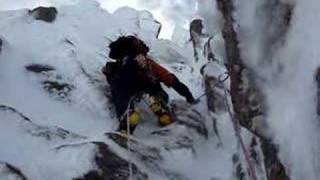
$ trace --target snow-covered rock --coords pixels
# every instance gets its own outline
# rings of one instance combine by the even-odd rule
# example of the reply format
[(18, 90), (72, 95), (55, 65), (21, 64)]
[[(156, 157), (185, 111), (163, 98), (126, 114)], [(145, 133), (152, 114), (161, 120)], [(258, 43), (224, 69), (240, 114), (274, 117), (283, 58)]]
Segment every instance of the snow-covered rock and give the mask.
[[(95, 162), (95, 167), (89, 171), (83, 176), (74, 178), (74, 179), (79, 180), (95, 180), (99, 179), (126, 180), (130, 178), (139, 180), (143, 180), (148, 179), (148, 175), (140, 171), (135, 164), (131, 164), (132, 168), (132, 172), (130, 172), (129, 166), (129, 162), (118, 155), (112, 150), (105, 143), (101, 142), (89, 142), (91, 143), (76, 144), (57, 147), (57, 151), (69, 151), (73, 149), (77, 149), (82, 146), (90, 146), (95, 145), (95, 155), (93, 160), (90, 160)], [(130, 173), (134, 173), (131, 177)]]
[[(79, 179), (116, 179), (120, 180), (129, 178), (129, 162), (118, 155), (103, 142), (88, 142), (86, 137), (78, 135), (57, 127), (51, 127), (41, 126), (34, 123), (27, 117), (17, 110), (8, 106), (0, 105), (0, 113), (1, 119), (0, 123), (2, 127), (6, 127), (6, 131), (2, 130), (0, 143), (3, 144), (11, 138), (10, 146), (7, 142), (7, 147), (1, 150), (1, 154), (2, 160), (20, 165), (22, 172), (26, 173), (24, 176), (19, 169), (5, 163), (1, 165), (0, 177), (15, 176), (19, 179), (27, 178), (34, 179), (67, 179), (72, 178)], [(139, 179), (146, 179), (147, 175), (143, 173), (134, 164), (133, 168), (135, 176)], [(67, 173), (57, 175), (55, 173), (60, 171)], [(32, 172), (35, 167), (37, 170), (37, 175)], [(12, 151), (7, 151), (9, 147)], [(15, 156), (10, 156), (15, 154)]]
[[(144, 40), (151, 40), (159, 35), (161, 27), (161, 24), (153, 18), (153, 16), (150, 12), (146, 11), (140, 11), (140, 12), (128, 7), (122, 7), (115, 11), (112, 15), (116, 18), (122, 19), (120, 23), (127, 23), (127, 25), (123, 27), (127, 28), (126, 29), (122, 29), (123, 32), (127, 32), (132, 33), (136, 28), (143, 30), (144, 37), (143, 35)], [(139, 34), (140, 33), (136, 32), (135, 33)]]
[(39, 7), (34, 9), (30, 11), (29, 10), (29, 14), (35, 18), (37, 20), (41, 20), (47, 22), (53, 22), (55, 19), (58, 12), (56, 8), (54, 7)]
[[(25, 10), (0, 12), (0, 33), (4, 43), (0, 56), (0, 101), (2, 105), (0, 109), (0, 161), (14, 166), (28, 179), (34, 180), (107, 179), (141, 179), (168, 179), (172, 180), (205, 179), (229, 180), (238, 178), (237, 169), (245, 169), (244, 159), (233, 131), (233, 126), (227, 113), (222, 109), (220, 113), (210, 110), (206, 97), (200, 96), (205, 92), (199, 67), (194, 65), (193, 49), (189, 46), (182, 47), (171, 41), (156, 39), (161, 26), (150, 13), (129, 8), (122, 8), (112, 14), (100, 8), (98, 2), (82, 0), (76, 5), (58, 7), (55, 20), (51, 23), (36, 20)], [(189, 86), (198, 101), (195, 105), (185, 104), (180, 96), (171, 89), (166, 89), (170, 95), (172, 106), (176, 115), (176, 123), (161, 129), (156, 124), (157, 119), (150, 111), (147, 105), (141, 102), (140, 106), (143, 116), (143, 121), (129, 141), (122, 136), (114, 132), (118, 123), (108, 97), (110, 92), (104, 76), (100, 71), (106, 61), (111, 61), (108, 57), (108, 43), (119, 36), (129, 34), (136, 35), (147, 42), (151, 49), (150, 56), (178, 76), (180, 80)], [(225, 72), (210, 68), (208, 75), (217, 77)], [(249, 132), (241, 133), (248, 138), (245, 145), (249, 146), (253, 137)], [(9, 170), (5, 169), (0, 171), (0, 176), (5, 173)], [(246, 176), (246, 171), (241, 171), (240, 175)]]

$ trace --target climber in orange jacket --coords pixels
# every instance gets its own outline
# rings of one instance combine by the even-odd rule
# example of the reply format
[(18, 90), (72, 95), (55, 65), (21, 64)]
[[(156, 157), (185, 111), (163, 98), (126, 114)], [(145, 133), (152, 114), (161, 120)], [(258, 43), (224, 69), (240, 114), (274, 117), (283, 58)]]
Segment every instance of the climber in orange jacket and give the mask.
[[(119, 131), (127, 131), (127, 121), (129, 121), (131, 134), (138, 123), (140, 116), (139, 112), (135, 109), (134, 105), (131, 101), (134, 96), (137, 99), (141, 99), (142, 94), (149, 94), (151, 98), (150, 106), (152, 110), (159, 118), (159, 125), (164, 126), (171, 124), (173, 120), (171, 116), (167, 105), (168, 101), (168, 96), (159, 83), (163, 83), (168, 87), (175, 89), (180, 95), (184, 96), (189, 103), (193, 103), (194, 99), (188, 88), (173, 74), (158, 64), (147, 55), (149, 49), (143, 41), (133, 36), (122, 36), (109, 45), (110, 50), (109, 57), (117, 61), (113, 62), (107, 62), (106, 66), (103, 68), (103, 72), (106, 76), (107, 80), (110, 85), (111, 90), (112, 100), (115, 105), (116, 112), (120, 122)], [(129, 113), (128, 119), (126, 119), (126, 113)]]

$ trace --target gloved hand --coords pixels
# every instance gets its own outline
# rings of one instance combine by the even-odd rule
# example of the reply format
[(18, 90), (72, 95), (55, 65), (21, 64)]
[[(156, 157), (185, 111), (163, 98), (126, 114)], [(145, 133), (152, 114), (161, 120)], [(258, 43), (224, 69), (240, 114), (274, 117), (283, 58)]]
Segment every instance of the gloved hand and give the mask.
[(175, 82), (173, 86), (172, 86), (175, 91), (179, 93), (181, 95), (185, 97), (187, 102), (192, 104), (193, 102), (194, 104), (195, 100), (193, 96), (187, 86), (181, 82), (175, 77)]

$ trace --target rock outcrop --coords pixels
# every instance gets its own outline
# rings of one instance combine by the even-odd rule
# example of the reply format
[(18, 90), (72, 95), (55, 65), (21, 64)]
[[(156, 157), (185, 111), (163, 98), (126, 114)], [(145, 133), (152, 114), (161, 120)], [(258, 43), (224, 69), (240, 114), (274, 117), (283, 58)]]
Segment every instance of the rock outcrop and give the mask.
[(202, 37), (204, 36), (203, 31), (204, 28), (203, 23), (201, 19), (194, 19), (190, 24), (189, 30), (190, 32), (190, 39), (192, 43), (194, 51), (194, 53), (195, 61), (198, 62), (200, 57), (201, 53), (199, 53), (199, 49), (202, 49)]
[(58, 13), (57, 9), (54, 7), (40, 7), (42, 6), (38, 7), (34, 9), (29, 11), (29, 14), (35, 18), (33, 19), (40, 20), (50, 23), (54, 21), (55, 20)]
[[(113, 151), (112, 151), (108, 145), (102, 142), (91, 142), (89, 143), (81, 144), (81, 146), (94, 145), (96, 149), (96, 152), (94, 156), (95, 169), (91, 170), (87, 173), (81, 177), (73, 178), (76, 180), (126, 180), (130, 178), (134, 179), (139, 180), (144, 180), (148, 179), (147, 174), (143, 173), (133, 162), (129, 162), (118, 155)], [(61, 147), (57, 147), (58, 151), (62, 151), (69, 148), (73, 148), (71, 147), (75, 145), (68, 145)], [(129, 163), (132, 163), (132, 173), (130, 177)]]
[(74, 85), (70, 84), (57, 72), (55, 68), (49, 65), (37, 64), (30, 64), (25, 67), (28, 72), (30, 72), (35, 73), (40, 80), (43, 87), (50, 95), (56, 99), (65, 101), (69, 102), (71, 101), (69, 97), (71, 91), (75, 88)]

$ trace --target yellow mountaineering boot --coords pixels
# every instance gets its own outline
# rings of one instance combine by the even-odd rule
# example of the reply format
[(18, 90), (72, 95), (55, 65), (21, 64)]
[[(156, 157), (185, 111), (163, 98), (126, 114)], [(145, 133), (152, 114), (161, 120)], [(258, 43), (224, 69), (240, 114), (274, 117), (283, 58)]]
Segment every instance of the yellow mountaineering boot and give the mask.
[(172, 122), (173, 124), (173, 120), (171, 116), (168, 112), (159, 101), (154, 98), (151, 99), (152, 102), (150, 106), (150, 109), (156, 114), (158, 118), (158, 122), (161, 127), (163, 127), (171, 124)]
[[(134, 110), (130, 112), (129, 112), (128, 116), (123, 116), (125, 117), (121, 120), (117, 131), (121, 133), (122, 135), (127, 136), (130, 134), (133, 134), (133, 132), (138, 124), (139, 124), (141, 117), (140, 113), (138, 111)], [(129, 122), (129, 126), (128, 124)], [(129, 129), (129, 133), (128, 131)]]
[(136, 111), (132, 111), (134, 112), (130, 113), (129, 119), (129, 123), (130, 127), (134, 127), (137, 126), (140, 121), (141, 117), (140, 113)]
[(159, 116), (159, 125), (163, 127), (166, 126), (171, 125), (169, 124), (173, 123), (173, 121), (171, 117), (168, 113), (161, 113)]

